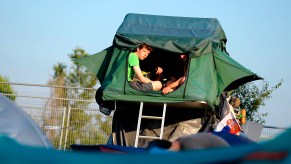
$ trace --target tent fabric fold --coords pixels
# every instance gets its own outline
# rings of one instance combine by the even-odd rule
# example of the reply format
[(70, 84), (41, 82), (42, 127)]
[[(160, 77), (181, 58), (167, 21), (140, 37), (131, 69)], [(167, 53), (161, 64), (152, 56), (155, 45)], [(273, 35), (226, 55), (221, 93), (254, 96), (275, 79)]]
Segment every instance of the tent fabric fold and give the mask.
[[(127, 38), (127, 43), (131, 42), (133, 45), (142, 43), (146, 43), (155, 47), (179, 53), (186, 52), (194, 49), (195, 46), (204, 44), (200, 44), (209, 40), (218, 44), (222, 41), (226, 41), (226, 37), (224, 32), (220, 25), (219, 21), (215, 18), (196, 18), (184, 17), (162, 16), (156, 15), (136, 14), (130, 13), (132, 14), (127, 14), (122, 24), (118, 29), (116, 34), (124, 39)], [(124, 42), (119, 42), (120, 37), (114, 38), (114, 42), (123, 47), (125, 46)]]

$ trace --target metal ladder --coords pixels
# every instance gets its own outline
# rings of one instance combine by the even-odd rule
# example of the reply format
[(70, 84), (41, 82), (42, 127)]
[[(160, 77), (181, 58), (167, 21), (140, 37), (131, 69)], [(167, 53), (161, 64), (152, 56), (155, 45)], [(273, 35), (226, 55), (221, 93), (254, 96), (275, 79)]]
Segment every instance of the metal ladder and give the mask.
[[(138, 145), (138, 143), (139, 139), (143, 138), (144, 139), (162, 139), (163, 135), (163, 131), (164, 127), (165, 117), (167, 104), (165, 102), (163, 105), (163, 112), (161, 117), (157, 116), (147, 116), (142, 114), (143, 112), (143, 102), (140, 102), (140, 106), (138, 120), (137, 130), (136, 130), (135, 147), (139, 146)], [(141, 119), (148, 119), (161, 120), (161, 126), (160, 135), (159, 137), (151, 136), (146, 136), (140, 135), (140, 131)]]

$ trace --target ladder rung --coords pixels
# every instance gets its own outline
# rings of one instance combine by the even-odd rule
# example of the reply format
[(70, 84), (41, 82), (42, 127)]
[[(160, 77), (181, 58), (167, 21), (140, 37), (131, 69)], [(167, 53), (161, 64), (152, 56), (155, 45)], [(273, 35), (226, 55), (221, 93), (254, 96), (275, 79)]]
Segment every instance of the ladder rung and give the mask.
[[(140, 102), (140, 106), (139, 113), (137, 129), (136, 131), (135, 146), (136, 148), (138, 145), (138, 141), (140, 138), (147, 139), (162, 139), (163, 135), (164, 124), (165, 120), (166, 108), (167, 104), (165, 103), (164, 102), (163, 108), (163, 112), (161, 117), (159, 116), (150, 116), (142, 115), (143, 111), (143, 102)], [(139, 134), (140, 131), (141, 119), (150, 119), (161, 120), (161, 128), (160, 135), (159, 137), (151, 136), (144, 136)]]
[(160, 137), (150, 136), (141, 136), (141, 135), (137, 138), (150, 139), (160, 139)]
[(142, 117), (140, 118), (149, 119), (162, 120), (163, 118), (164, 117), (154, 116), (148, 116), (142, 115), (144, 116), (140, 116)]

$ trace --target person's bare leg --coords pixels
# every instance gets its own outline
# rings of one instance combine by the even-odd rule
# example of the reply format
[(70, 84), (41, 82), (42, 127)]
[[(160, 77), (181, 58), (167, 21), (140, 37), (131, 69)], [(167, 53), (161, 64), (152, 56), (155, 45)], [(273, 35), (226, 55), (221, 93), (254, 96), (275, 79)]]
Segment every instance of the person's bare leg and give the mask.
[(161, 89), (162, 87), (162, 83), (159, 81), (153, 81), (151, 82), (153, 86), (153, 90), (156, 91), (162, 90)]

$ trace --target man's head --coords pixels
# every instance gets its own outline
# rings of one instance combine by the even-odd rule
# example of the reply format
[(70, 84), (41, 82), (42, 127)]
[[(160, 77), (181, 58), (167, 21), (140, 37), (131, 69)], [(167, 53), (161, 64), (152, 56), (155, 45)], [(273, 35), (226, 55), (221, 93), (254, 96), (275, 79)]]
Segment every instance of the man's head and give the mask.
[(235, 108), (238, 108), (240, 106), (241, 102), (239, 98), (235, 97), (231, 97), (229, 101), (230, 105), (231, 105)]
[(144, 44), (140, 45), (137, 49), (136, 54), (137, 52), (138, 57), (140, 60), (144, 60), (151, 52), (153, 49), (153, 48), (146, 44)]

